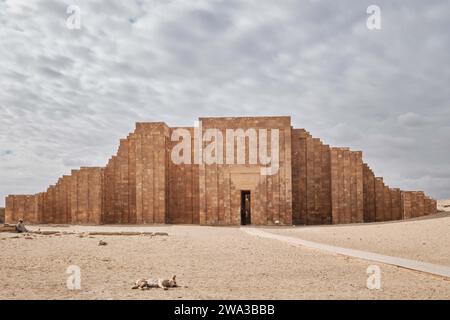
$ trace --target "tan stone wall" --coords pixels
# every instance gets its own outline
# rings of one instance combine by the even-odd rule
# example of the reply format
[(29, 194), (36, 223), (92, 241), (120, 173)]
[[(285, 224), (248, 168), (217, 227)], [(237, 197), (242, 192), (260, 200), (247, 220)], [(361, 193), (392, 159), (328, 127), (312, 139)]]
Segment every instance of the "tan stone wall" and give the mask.
[(416, 192), (412, 192), (412, 202), (413, 206), (412, 207), (412, 216), (413, 218), (420, 217), (425, 215), (425, 202), (424, 204), (425, 198), (424, 193), (420, 191), (414, 191)]
[(5, 199), (5, 223), (12, 223), (14, 220), (15, 222), (14, 211), (14, 201), (13, 199), (14, 195), (7, 195)]
[(387, 221), (392, 220), (392, 206), (391, 193), (389, 187), (385, 185), (383, 189), (384, 193), (384, 221)]
[(295, 225), (303, 225), (307, 224), (307, 192), (306, 194), (307, 186), (307, 164), (306, 139), (311, 138), (310, 134), (303, 129), (292, 129), (292, 140), (291, 144), (292, 152), (292, 200), (293, 198), (292, 207), (292, 220)]
[(83, 168), (79, 170), (73, 170), (71, 176), (65, 176), (58, 180), (57, 184), (49, 187), (46, 192), (28, 196), (18, 195), (7, 197), (7, 214), (6, 221), (10, 223), (15, 222), (22, 217), (26, 223), (63, 223), (86, 224), (97, 224), (101, 223), (102, 202), (102, 168)]
[(364, 222), (376, 222), (375, 194), (375, 176), (373, 172), (368, 165), (364, 163), (363, 166), (363, 186), (364, 208)]
[(393, 188), (395, 189), (390, 189), (391, 204), (391, 208), (392, 220), (400, 220), (402, 219), (401, 206), (401, 190), (397, 188)]
[(322, 143), (320, 139), (314, 138), (307, 132), (303, 129), (292, 129), (292, 170), (293, 224), (330, 224), (332, 219), (331, 216), (331, 158), (329, 146)]
[(351, 151), (347, 148), (331, 148), (331, 184), (332, 206), (332, 224), (345, 223), (358, 223), (364, 221), (364, 194), (362, 153), (358, 151)]
[(5, 208), (0, 208), (0, 223), (4, 223), (5, 221)]
[(385, 204), (384, 195), (385, 195), (384, 191), (385, 185), (382, 177), (376, 177), (375, 180), (375, 220), (378, 222), (385, 221), (386, 219), (384, 211), (385, 211)]
[(136, 219), (137, 223), (166, 223), (168, 208), (168, 182), (169, 174), (168, 170), (169, 154), (170, 129), (164, 123), (155, 123), (149, 124), (145, 123), (139, 124), (138, 122), (136, 130)]
[(5, 222), (10, 223), (14, 223), (21, 219), (29, 223), (35, 223), (39, 222), (38, 209), (38, 197), (34, 195), (15, 195), (7, 197), (6, 201)]
[[(194, 143), (194, 128), (171, 128), (171, 133), (177, 129), (185, 129), (189, 131), (191, 138), (191, 164), (174, 164), (173, 161), (169, 161), (169, 185), (168, 196), (169, 198), (168, 223), (196, 224), (200, 224), (199, 209), (199, 165), (194, 164), (194, 153), (193, 149)], [(177, 141), (170, 141), (170, 151), (176, 144), (180, 143)]]
[[(170, 128), (162, 122), (146, 123), (137, 123), (135, 131), (120, 141), (117, 154), (110, 158), (105, 168), (80, 168), (61, 178), (44, 192), (33, 195), (11, 195), (6, 198), (5, 221), (12, 224), (22, 217), (27, 223), (62, 223), (85, 224), (116, 223), (186, 223), (216, 225), (240, 225), (240, 190), (251, 190), (252, 223), (257, 225), (272, 224), (277, 220), (282, 224), (314, 224), (372, 222), (413, 218), (437, 212), (437, 203), (422, 192), (403, 191), (385, 185), (382, 178), (377, 178), (369, 166), (362, 161), (362, 153), (343, 148), (331, 148), (312, 136), (305, 129), (292, 129), (289, 117), (243, 117), (239, 118), (201, 118), (204, 133), (207, 128), (220, 128), (226, 141), (225, 129), (280, 129), (280, 171), (274, 176), (261, 176), (259, 165), (231, 165), (223, 164), (205, 165), (187, 164), (175, 165), (169, 157), (175, 143), (170, 140), (171, 134), (176, 128)], [(196, 142), (193, 128), (186, 128), (191, 134), (191, 145)]]
[(121, 140), (117, 155), (112, 157), (105, 168), (104, 179), (104, 214), (103, 219), (104, 223), (165, 223), (168, 209), (168, 202), (169, 154), (170, 130), (164, 123), (137, 123), (135, 132), (131, 134), (125, 139)]
[(401, 194), (401, 207), (402, 219), (410, 219), (412, 216), (412, 193), (407, 191), (402, 191)]
[[(200, 224), (217, 225), (240, 225), (240, 208), (241, 190), (251, 190), (251, 198), (252, 224), (258, 225), (273, 224), (277, 221), (281, 224), (292, 224), (291, 147), (291, 129), (289, 117), (251, 117), (249, 118), (201, 118), (203, 133), (209, 128), (221, 130), (224, 137), (224, 153), (226, 157), (226, 149), (225, 145), (226, 137), (225, 129), (234, 129), (241, 128), (245, 130), (250, 128), (259, 129), (268, 129), (268, 150), (271, 146), (270, 141), (271, 129), (279, 129), (280, 163), (278, 173), (274, 175), (260, 175), (260, 165), (250, 165), (246, 154), (246, 165), (237, 165), (217, 164), (209, 165), (203, 164), (199, 166), (200, 219)], [(237, 163), (237, 153), (235, 149), (235, 163)], [(249, 150), (248, 139), (246, 145), (246, 150)]]
[(425, 215), (437, 213), (437, 201), (429, 197), (425, 196), (425, 200), (424, 198), (425, 204), (424, 213)]

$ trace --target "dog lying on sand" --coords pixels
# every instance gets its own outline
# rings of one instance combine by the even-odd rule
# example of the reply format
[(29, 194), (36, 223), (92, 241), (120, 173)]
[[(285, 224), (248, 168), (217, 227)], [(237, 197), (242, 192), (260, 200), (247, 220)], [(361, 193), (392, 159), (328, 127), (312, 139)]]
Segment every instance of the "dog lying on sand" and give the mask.
[(132, 289), (136, 289), (147, 290), (151, 288), (161, 288), (165, 290), (168, 290), (168, 288), (173, 287), (177, 287), (176, 278), (175, 274), (171, 279), (140, 279), (136, 281), (134, 287), (133, 285)]

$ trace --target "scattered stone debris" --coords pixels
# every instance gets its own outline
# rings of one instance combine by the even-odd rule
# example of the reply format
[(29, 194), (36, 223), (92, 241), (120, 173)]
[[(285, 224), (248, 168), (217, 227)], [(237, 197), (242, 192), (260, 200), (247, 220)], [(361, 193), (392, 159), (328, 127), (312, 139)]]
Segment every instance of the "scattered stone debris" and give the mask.
[(15, 225), (4, 224), (3, 226), (0, 226), (0, 232), (11, 232), (16, 233)]
[[(149, 237), (158, 236), (169, 236), (169, 234), (165, 232), (134, 232), (130, 231), (114, 232), (101, 231), (83, 232), (80, 233), (76, 232), (59, 231), (43, 230), (39, 229), (35, 231), (28, 231), (27, 234), (32, 234), (52, 236), (75, 235), (80, 238), (88, 237), (90, 238), (94, 238), (94, 236), (151, 236)], [(0, 226), (0, 232), (17, 233), (16, 225), (3, 224), (5, 225)]]
[(98, 244), (100, 246), (106, 246), (107, 244), (108, 243), (102, 240), (100, 240)]
[(60, 235), (62, 234), (58, 231), (41, 231), (39, 230), (37, 231), (31, 232), (35, 234), (48, 235)]
[(106, 232), (97, 231), (93, 232), (88, 232), (87, 235), (92, 236), (100, 235), (105, 236), (138, 236), (142, 235), (151, 236), (168, 236), (168, 233), (164, 232), (124, 232)]

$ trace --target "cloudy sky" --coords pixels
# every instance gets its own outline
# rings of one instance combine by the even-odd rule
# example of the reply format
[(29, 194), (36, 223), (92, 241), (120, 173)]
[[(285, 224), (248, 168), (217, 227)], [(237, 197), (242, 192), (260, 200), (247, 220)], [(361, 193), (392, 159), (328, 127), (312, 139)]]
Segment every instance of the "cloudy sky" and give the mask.
[[(119, 140), (133, 130), (136, 121), (164, 121), (171, 125), (191, 125), (198, 116), (291, 115), (294, 127), (305, 128), (328, 144), (362, 150), (366, 162), (393, 187), (424, 190), (436, 198), (450, 198), (450, 1), (312, 0), (158, 0), (112, 1), (0, 0), (0, 207), (4, 204), (4, 195), (42, 192), (61, 176), (80, 166), (103, 166), (116, 151)], [(366, 7), (376, 3), (381, 9), (381, 30), (368, 30)], [(70, 30), (66, 25), (68, 5), (77, 5), (81, 11), (81, 28)]]

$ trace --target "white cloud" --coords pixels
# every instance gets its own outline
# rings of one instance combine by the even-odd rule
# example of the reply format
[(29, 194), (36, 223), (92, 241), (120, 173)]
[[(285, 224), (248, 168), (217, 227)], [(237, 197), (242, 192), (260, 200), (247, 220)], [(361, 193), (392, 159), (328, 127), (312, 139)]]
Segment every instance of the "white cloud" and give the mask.
[[(0, 2), (0, 146), (0, 206), (5, 195), (12, 193), (33, 193), (43, 190), (76, 165), (104, 165), (117, 148), (118, 140), (133, 130), (135, 121), (165, 121), (170, 125), (191, 125), (198, 116), (221, 115), (292, 115), (294, 127), (303, 127), (329, 144), (363, 150), (367, 162), (393, 186), (412, 189), (418, 186), (436, 197), (449, 197), (450, 183), (448, 166), (450, 129), (449, 89), (450, 75), (448, 53), (450, 45), (448, 36), (450, 5), (447, 1), (412, 1), (397, 3), (378, 1), (382, 15), (382, 31), (369, 31), (366, 27), (366, 11), (369, 1), (277, 1), (266, 0), (238, 1), (234, 0), (158, 1), (105, 1), (9, 0)], [(82, 29), (70, 31), (66, 27), (66, 8), (70, 3), (81, 7)], [(427, 168), (423, 176), (413, 174)]]

